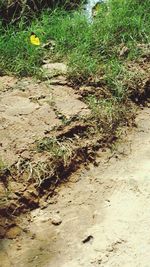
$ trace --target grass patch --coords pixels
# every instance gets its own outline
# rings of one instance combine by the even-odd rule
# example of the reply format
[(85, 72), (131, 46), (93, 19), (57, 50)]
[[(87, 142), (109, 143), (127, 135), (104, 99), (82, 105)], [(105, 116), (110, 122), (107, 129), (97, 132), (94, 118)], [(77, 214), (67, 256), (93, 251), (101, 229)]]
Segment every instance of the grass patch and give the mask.
[[(149, 43), (150, 39), (150, 35), (149, 31), (150, 25), (150, 4), (149, 0), (144, 1), (132, 0), (110, 0), (107, 4), (103, 5), (93, 23), (89, 23), (81, 10), (71, 12), (60, 9), (56, 9), (52, 11), (45, 11), (38, 19), (34, 19), (31, 24), (27, 26), (23, 18), (15, 27), (10, 25), (4, 29), (1, 25), (0, 46), (0, 67), (1, 71), (14, 73), (22, 76), (38, 74), (44, 58), (48, 58), (52, 61), (65, 60), (69, 66), (69, 77), (76, 81), (87, 81), (91, 77), (98, 77), (103, 69), (110, 77), (110, 67), (112, 70), (112, 77), (114, 81), (115, 74), (124, 60), (134, 58), (141, 54), (141, 50), (137, 48), (137, 44)], [(29, 41), (29, 36), (32, 31), (38, 35), (42, 43), (46, 43), (50, 40), (54, 40), (56, 44), (55, 49), (52, 50), (43, 48), (43, 46), (37, 47), (31, 45)], [(128, 53), (119, 58), (119, 49), (121, 45), (128, 47)]]
[(93, 135), (101, 135), (111, 136), (111, 134), (115, 134), (116, 129), (117, 129), (119, 125), (120, 127), (126, 124), (131, 119), (133, 114), (129, 114), (128, 107), (117, 101), (118, 100), (114, 97), (107, 99), (97, 99), (97, 97), (93, 96), (89, 96), (86, 98), (86, 102), (91, 110), (91, 114), (90, 118), (87, 119), (92, 122), (91, 123), (91, 127), (89, 127), (89, 133)]
[(44, 152), (42, 151), (46, 151), (50, 152), (50, 153), (52, 160), (56, 160), (63, 159), (64, 165), (65, 165), (69, 158), (70, 152), (69, 146), (66, 143), (66, 145), (61, 142), (60, 142), (55, 138), (45, 138), (37, 142), (37, 151), (40, 153)]

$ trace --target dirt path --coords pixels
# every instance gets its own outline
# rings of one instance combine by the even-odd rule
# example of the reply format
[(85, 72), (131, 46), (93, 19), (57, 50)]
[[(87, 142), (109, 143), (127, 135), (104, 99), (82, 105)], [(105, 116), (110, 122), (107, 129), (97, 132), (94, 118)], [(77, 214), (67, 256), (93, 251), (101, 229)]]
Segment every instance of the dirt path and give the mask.
[[(112, 267), (150, 267), (150, 234), (149, 230), (150, 220), (150, 214), (149, 210), (150, 204), (150, 166), (149, 162), (150, 158), (150, 109), (144, 109), (137, 117), (138, 128), (130, 134), (124, 144), (118, 145), (117, 151), (112, 154), (108, 151), (100, 153), (98, 160), (101, 162), (97, 168), (91, 165), (89, 169), (80, 171), (76, 176), (71, 178), (70, 182), (65, 184), (58, 189), (58, 195), (54, 197), (51, 204), (46, 209), (33, 211), (28, 222), (24, 218), (21, 223), (26, 226), (27, 233), (23, 233), (17, 240), (6, 240), (1, 242), (0, 260), (0, 267), (55, 267), (95, 267), (99, 266)], [(58, 226), (51, 224), (54, 219), (60, 221)]]

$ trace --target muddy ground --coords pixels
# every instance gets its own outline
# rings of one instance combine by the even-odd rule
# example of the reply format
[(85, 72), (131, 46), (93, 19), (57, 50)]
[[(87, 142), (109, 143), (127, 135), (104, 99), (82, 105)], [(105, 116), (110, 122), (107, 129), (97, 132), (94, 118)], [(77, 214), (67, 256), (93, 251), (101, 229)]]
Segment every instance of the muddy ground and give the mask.
[(149, 212), (150, 200), (150, 129), (150, 109), (146, 108), (139, 112), (136, 120), (137, 128), (123, 136), (123, 141), (117, 144), (112, 152), (108, 148), (104, 151), (99, 151), (99, 155), (97, 159), (99, 166), (89, 165), (88, 169), (83, 168), (71, 177), (70, 181), (57, 189), (57, 195), (52, 198), (51, 204), (45, 209), (37, 209), (31, 212), (31, 215), (20, 217), (20, 226), (22, 233), (17, 239), (13, 240), (8, 239), (1, 241), (0, 260), (0, 267), (7, 267), (17, 266), (22, 267), (81, 267), (95, 267), (100, 266), (117, 267), (148, 267), (150, 260), (150, 237), (149, 232), (150, 216)]

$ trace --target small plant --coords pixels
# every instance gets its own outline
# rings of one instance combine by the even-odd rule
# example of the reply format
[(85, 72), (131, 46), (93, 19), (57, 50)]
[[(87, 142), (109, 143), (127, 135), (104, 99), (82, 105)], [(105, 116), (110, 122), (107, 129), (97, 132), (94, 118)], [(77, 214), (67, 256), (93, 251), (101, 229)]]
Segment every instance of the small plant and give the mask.
[(55, 138), (45, 138), (36, 142), (37, 150), (38, 152), (42, 152), (45, 151), (49, 152), (52, 159), (52, 160), (56, 160), (63, 159), (63, 161), (66, 165), (67, 164), (67, 160), (69, 160), (70, 154), (71, 152), (69, 143), (61, 142), (60, 142)]

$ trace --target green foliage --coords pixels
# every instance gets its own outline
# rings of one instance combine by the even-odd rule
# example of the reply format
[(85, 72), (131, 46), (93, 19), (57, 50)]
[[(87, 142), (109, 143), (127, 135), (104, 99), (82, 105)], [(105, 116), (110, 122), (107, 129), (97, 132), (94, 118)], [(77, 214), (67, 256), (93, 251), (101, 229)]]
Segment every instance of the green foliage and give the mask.
[(60, 142), (55, 138), (43, 138), (42, 140), (38, 141), (37, 140), (36, 148), (37, 146), (37, 151), (40, 152), (47, 151), (51, 157), (51, 160), (54, 162), (60, 160), (62, 160), (65, 166), (71, 157), (71, 144), (66, 142)]
[(2, 71), (9, 72), (13, 72), (20, 75), (25, 76), (29, 74), (35, 74), (40, 66), (42, 62), (43, 51), (42, 48), (34, 47), (30, 44), (29, 40), (30, 32), (23, 27), (25, 26), (20, 23), (18, 26), (18, 30), (16, 31), (15, 27), (9, 27), (0, 38), (0, 68)]
[[(149, 0), (142, 1), (138, 0), (110, 0), (107, 4), (103, 4), (98, 14), (92, 23), (89, 23), (81, 10), (75, 11), (68, 11), (58, 8), (52, 11), (48, 10), (43, 12), (39, 18), (33, 20), (31, 24), (27, 26), (23, 18), (15, 27), (10, 25), (6, 28), (1, 27), (0, 44), (0, 68), (1, 72), (12, 72), (18, 75), (31, 75), (39, 73), (44, 58), (48, 58), (52, 61), (65, 60), (69, 66), (69, 77), (77, 82), (82, 81), (86, 81), (91, 77), (98, 76), (101, 71), (105, 72), (108, 84), (118, 97), (122, 97), (124, 89), (121, 84), (116, 82), (118, 78), (119, 73), (125, 74), (122, 67), (122, 62), (129, 58), (134, 58), (140, 55), (140, 51), (137, 48), (137, 44), (149, 43), (150, 39), (150, 4)], [(53, 50), (44, 48), (43, 45), (36, 47), (30, 44), (29, 37), (32, 31), (36, 33), (43, 44), (53, 39), (56, 45)], [(119, 55), (119, 50), (122, 45), (128, 47), (128, 52), (121, 57)]]
[(107, 99), (98, 99), (94, 96), (89, 96), (86, 98), (86, 102), (91, 110), (91, 125), (93, 125), (93, 130), (95, 135), (95, 132), (101, 133), (105, 132), (105, 134), (111, 133), (115, 130), (113, 129), (117, 129), (118, 125), (123, 125), (126, 120), (126, 116), (127, 112), (125, 109), (125, 106), (118, 102), (116, 98), (114, 97)]

